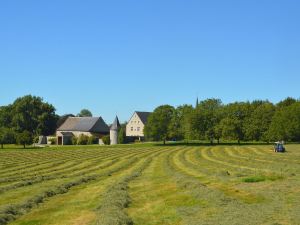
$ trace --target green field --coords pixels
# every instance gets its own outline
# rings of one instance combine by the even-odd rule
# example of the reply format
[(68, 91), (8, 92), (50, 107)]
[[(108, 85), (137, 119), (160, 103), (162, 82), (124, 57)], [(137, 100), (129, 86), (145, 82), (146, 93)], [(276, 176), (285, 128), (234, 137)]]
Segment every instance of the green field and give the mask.
[(45, 224), (50, 225), (54, 224), (67, 225), (99, 224), (103, 225), (132, 224), (146, 225), (155, 224), (184, 224), (188, 225), (209, 224), (226, 224), (231, 225), (260, 224), (300, 224), (300, 145), (287, 145), (287, 153), (281, 154), (272, 152), (272, 147), (267, 145), (224, 146), (165, 146), (143, 145), (125, 145), (114, 147), (88, 146), (81, 146), (24, 150), (13, 149), (0, 151), (0, 224), (29, 225)]

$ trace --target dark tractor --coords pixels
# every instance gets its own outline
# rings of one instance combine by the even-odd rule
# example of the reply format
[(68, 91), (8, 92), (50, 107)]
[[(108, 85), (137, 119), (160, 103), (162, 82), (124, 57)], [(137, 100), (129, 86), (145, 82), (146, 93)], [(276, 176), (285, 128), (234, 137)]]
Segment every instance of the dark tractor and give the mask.
[(281, 142), (275, 142), (274, 147), (274, 152), (285, 152), (286, 150), (283, 143)]

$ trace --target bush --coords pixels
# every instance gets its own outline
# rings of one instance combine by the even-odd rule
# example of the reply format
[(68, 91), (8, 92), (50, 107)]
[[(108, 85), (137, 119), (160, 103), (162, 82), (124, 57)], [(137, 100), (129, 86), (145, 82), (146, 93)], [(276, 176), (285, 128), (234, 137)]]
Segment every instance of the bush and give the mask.
[(72, 144), (73, 145), (77, 145), (78, 143), (78, 138), (75, 136), (73, 136), (71, 140)]
[(57, 138), (55, 137), (51, 137), (53, 138), (49, 138), (48, 141), (48, 143), (49, 141), (51, 145), (55, 145), (57, 142)]
[(102, 140), (105, 145), (110, 145), (110, 136), (108, 135), (104, 136), (103, 135)]
[(81, 134), (78, 138), (77, 144), (80, 145), (87, 145), (88, 143), (89, 137), (87, 135)]
[(97, 144), (98, 140), (98, 138), (94, 136), (90, 136), (88, 139), (88, 143), (89, 145), (96, 144)]

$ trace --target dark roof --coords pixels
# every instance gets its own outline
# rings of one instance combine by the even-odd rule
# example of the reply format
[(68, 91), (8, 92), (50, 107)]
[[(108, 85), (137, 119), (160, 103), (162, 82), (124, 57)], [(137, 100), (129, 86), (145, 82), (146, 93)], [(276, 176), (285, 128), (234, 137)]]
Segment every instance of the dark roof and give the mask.
[(71, 132), (62, 132), (60, 133), (64, 136), (73, 136), (73, 133)]
[(109, 132), (109, 128), (102, 118), (100, 117), (70, 117), (66, 119), (66, 121), (56, 130), (61, 131), (75, 131), (88, 132), (101, 133), (105, 133)]
[(147, 120), (149, 116), (151, 113), (152, 112), (140, 112), (136, 111), (136, 113), (139, 117), (143, 123), (144, 124), (148, 123), (147, 122)]
[(120, 124), (117, 115), (113, 123), (110, 127), (111, 130), (118, 130), (120, 128)]

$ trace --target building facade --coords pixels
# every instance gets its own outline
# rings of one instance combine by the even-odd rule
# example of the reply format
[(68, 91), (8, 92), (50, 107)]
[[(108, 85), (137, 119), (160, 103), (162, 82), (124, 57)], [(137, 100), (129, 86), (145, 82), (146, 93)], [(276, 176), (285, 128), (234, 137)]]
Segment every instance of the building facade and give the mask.
[(93, 136), (100, 138), (105, 135), (109, 135), (109, 128), (108, 126), (101, 117), (70, 117), (66, 119), (66, 120), (57, 130), (56, 132), (57, 142), (58, 145), (66, 145), (71, 143), (72, 139), (72, 137), (79, 137), (80, 135)]
[(147, 122), (148, 118), (151, 113), (149, 112), (141, 112), (135, 111), (132, 116), (128, 122), (126, 126), (126, 136), (131, 137), (144, 138), (144, 128)]

